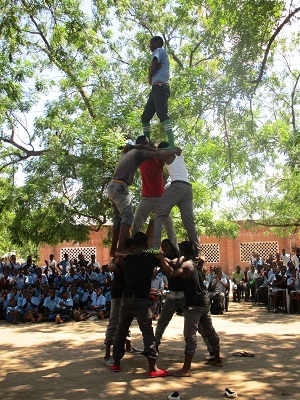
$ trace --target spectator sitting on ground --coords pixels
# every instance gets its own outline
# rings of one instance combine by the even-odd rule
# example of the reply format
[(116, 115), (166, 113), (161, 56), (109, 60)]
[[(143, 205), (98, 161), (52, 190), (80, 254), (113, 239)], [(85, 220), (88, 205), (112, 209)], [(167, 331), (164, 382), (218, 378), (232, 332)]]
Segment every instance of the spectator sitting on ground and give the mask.
[(33, 322), (33, 323), (42, 321), (42, 315), (39, 311), (39, 304), (40, 302), (38, 298), (33, 296), (33, 291), (28, 289), (26, 297), (23, 299), (22, 308), (23, 312), (24, 310), (23, 321), (26, 322)]
[(21, 318), (21, 308), (17, 305), (17, 301), (14, 297), (10, 299), (9, 306), (7, 307), (6, 314), (6, 320), (11, 323), (16, 324), (20, 322)]
[(93, 270), (91, 266), (87, 266), (86, 270), (88, 278), (88, 282), (93, 284), (97, 282), (98, 282), (98, 273), (94, 270)]
[(70, 297), (69, 293), (66, 289), (62, 294), (62, 298), (60, 300), (57, 305), (57, 314), (55, 318), (55, 322), (58, 324), (62, 324), (62, 323), (70, 321), (72, 316), (73, 308), (73, 301)]
[(103, 288), (105, 285), (106, 284), (108, 275), (109, 275), (108, 270), (108, 265), (106, 264), (101, 266), (101, 271), (98, 275), (98, 282), (99, 282), (101, 287)]
[[(20, 296), (18, 290), (17, 286), (14, 286), (12, 287), (10, 292), (8, 292), (8, 295), (7, 298), (9, 302), (11, 298), (16, 298), (14, 299), (18, 300)], [(20, 293), (21, 291), (21, 290), (24, 288), (20, 289)]]
[(62, 299), (56, 296), (55, 289), (51, 288), (49, 291), (49, 294), (45, 299), (43, 303), (43, 321), (47, 321), (54, 322), (55, 320), (58, 302)]
[(36, 273), (32, 276), (33, 278), (33, 284), (36, 285), (36, 282), (39, 281), (40, 281), (41, 286), (47, 285), (48, 283), (48, 279), (46, 274), (42, 272), (42, 268), (41, 267), (37, 267), (36, 269)]
[(72, 298), (73, 304), (73, 310), (77, 310), (79, 309), (79, 305), (80, 299), (79, 294), (77, 292), (77, 287), (78, 286), (74, 285), (72, 287), (71, 285), (70, 296), (71, 300)]
[(26, 284), (26, 277), (24, 276), (24, 272), (22, 268), (21, 267), (18, 271), (18, 273), (14, 278), (14, 283), (19, 291), (24, 288), (25, 288)]
[(77, 275), (79, 281), (82, 281), (87, 282), (88, 278), (88, 275), (86, 271), (86, 267), (82, 266), (81, 268), (80, 266), (80, 270)]
[(89, 311), (90, 310), (93, 312), (91, 314), (98, 317), (98, 318), (103, 319), (104, 317), (104, 312), (106, 309), (106, 300), (103, 294), (102, 293), (102, 289), (101, 287), (97, 287), (95, 291), (93, 292), (92, 297), (92, 303), (89, 307)]
[(67, 285), (72, 284), (73, 284), (75, 280), (78, 280), (77, 273), (76, 275), (75, 268), (72, 266), (69, 271), (65, 276), (65, 281), (69, 284)]
[(0, 301), (0, 317), (1, 319), (5, 319), (6, 317), (6, 312), (8, 305), (9, 307), (8, 293), (6, 289), (3, 289), (1, 294)]

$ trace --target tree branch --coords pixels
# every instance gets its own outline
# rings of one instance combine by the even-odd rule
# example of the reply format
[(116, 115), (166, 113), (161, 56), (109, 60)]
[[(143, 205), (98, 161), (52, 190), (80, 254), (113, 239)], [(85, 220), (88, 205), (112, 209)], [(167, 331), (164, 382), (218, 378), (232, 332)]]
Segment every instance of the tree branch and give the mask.
[(261, 66), (259, 74), (256, 80), (250, 82), (256, 84), (254, 89), (254, 93), (255, 92), (262, 79), (262, 78), (265, 68), (267, 61), (268, 56), (272, 45), (276, 38), (279, 34), (285, 25), (290, 21), (292, 17), (300, 11), (300, 7), (298, 7), (285, 18), (275, 31), (269, 40), (266, 48), (263, 60)]

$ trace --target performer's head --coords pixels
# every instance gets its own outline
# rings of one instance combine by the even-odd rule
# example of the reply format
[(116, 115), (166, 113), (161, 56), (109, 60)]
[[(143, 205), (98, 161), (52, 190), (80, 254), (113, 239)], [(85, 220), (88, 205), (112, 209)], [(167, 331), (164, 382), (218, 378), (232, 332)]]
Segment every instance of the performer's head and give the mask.
[(164, 141), (162, 142), (158, 145), (159, 150), (160, 149), (164, 149), (168, 147), (169, 147), (169, 143), (165, 141)]
[(149, 140), (146, 136), (142, 135), (140, 137), (139, 135), (136, 139), (135, 145), (136, 144), (148, 145), (149, 144)]
[(158, 48), (160, 48), (162, 47), (164, 43), (162, 37), (158, 36), (155, 36), (151, 38), (150, 43), (150, 49), (152, 52)]
[(196, 253), (198, 253), (198, 251), (194, 242), (188, 241), (184, 241), (180, 243), (180, 255), (184, 256), (188, 258), (194, 258)]
[(148, 247), (148, 238), (146, 234), (142, 232), (137, 232), (133, 237), (133, 244), (135, 248), (143, 249), (147, 249)]

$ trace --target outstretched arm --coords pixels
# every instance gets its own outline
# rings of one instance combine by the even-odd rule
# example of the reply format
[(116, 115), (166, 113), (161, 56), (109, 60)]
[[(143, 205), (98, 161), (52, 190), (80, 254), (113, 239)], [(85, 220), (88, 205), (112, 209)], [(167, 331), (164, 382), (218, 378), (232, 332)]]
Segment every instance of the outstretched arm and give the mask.
[(146, 158), (159, 158), (163, 160), (163, 161), (167, 158), (171, 156), (175, 155), (179, 156), (181, 153), (182, 152), (180, 148), (176, 147), (174, 149), (168, 150), (157, 150), (156, 152), (152, 152), (152, 153), (147, 151), (146, 156)]

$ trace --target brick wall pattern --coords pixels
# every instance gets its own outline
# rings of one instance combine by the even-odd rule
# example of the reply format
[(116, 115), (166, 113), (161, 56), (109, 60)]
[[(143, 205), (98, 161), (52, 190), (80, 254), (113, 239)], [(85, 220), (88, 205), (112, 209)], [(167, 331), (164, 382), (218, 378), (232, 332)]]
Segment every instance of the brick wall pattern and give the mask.
[(278, 241), (272, 241), (270, 242), (248, 242), (240, 243), (240, 261), (243, 262), (249, 262), (253, 252), (255, 252), (265, 260), (268, 258), (269, 254), (273, 254), (274, 257), (279, 251)]
[(209, 244), (200, 244), (200, 250), (201, 254), (205, 256), (205, 259), (207, 263), (220, 263), (220, 251), (219, 244), (217, 243), (211, 243)]
[(90, 261), (92, 253), (93, 254), (95, 254), (97, 259), (97, 254), (96, 247), (64, 247), (60, 249), (60, 259), (63, 260), (64, 258), (63, 256), (66, 252), (69, 256), (69, 260), (77, 259), (78, 261), (78, 256), (80, 253), (84, 254), (85, 258), (85, 260)]

